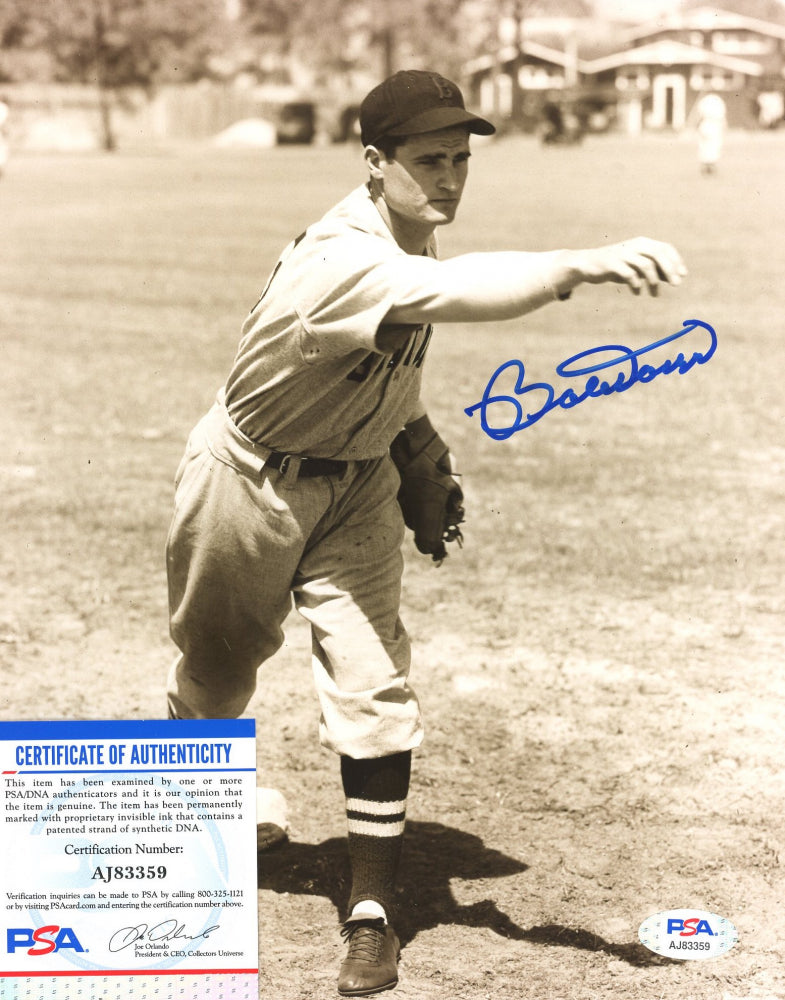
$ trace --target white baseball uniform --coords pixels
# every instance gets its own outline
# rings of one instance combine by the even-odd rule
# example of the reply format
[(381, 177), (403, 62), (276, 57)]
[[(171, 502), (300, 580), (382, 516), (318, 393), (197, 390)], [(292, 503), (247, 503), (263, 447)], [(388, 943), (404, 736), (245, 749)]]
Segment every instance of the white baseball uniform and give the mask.
[(236, 360), (216, 403), (194, 430), (176, 477), (175, 510), (167, 545), (172, 636), (182, 652), (170, 673), (169, 703), (178, 717), (239, 716), (256, 688), (256, 669), (278, 649), (283, 639), (282, 626), (293, 601), (312, 628), (314, 678), (321, 705), (321, 742), (341, 754), (357, 757), (385, 756), (415, 747), (423, 739), (418, 701), (407, 680), (410, 661), (409, 641), (399, 617), (403, 524), (397, 501), (398, 475), (388, 455), (389, 444), (410, 416), (419, 398), (421, 370), (431, 335), (431, 326), (384, 326), (390, 306), (429, 301), (436, 247), (432, 239), (424, 257), (407, 255), (396, 243), (365, 188), (361, 186), (286, 248), (261, 297), (245, 322)]

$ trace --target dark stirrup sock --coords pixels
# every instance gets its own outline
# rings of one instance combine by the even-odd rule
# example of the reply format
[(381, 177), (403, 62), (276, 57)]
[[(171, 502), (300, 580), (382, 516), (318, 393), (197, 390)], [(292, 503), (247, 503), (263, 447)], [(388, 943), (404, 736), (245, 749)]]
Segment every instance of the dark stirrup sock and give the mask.
[(411, 770), (411, 750), (385, 757), (359, 760), (341, 756), (341, 775), (346, 799), (349, 853), (352, 873), (352, 888), (348, 912), (360, 901), (371, 900), (379, 904), (389, 916), (393, 906), (396, 877), (403, 839), (406, 806)]

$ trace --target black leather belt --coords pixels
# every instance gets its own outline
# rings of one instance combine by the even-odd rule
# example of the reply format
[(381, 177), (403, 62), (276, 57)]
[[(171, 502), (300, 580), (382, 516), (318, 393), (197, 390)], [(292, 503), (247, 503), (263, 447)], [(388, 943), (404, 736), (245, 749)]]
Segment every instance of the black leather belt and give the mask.
[(348, 465), (347, 461), (319, 458), (310, 458), (276, 452), (271, 452), (264, 464), (285, 474), (290, 462), (294, 459), (299, 459), (300, 463), (299, 472), (299, 477), (313, 477), (335, 475), (342, 476), (345, 472)]

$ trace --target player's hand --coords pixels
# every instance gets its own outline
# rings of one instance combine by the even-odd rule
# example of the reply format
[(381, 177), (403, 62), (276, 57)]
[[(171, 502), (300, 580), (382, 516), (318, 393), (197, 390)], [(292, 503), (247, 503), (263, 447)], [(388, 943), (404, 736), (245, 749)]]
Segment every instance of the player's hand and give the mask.
[(636, 296), (646, 287), (651, 295), (657, 295), (661, 281), (676, 286), (688, 272), (677, 250), (670, 244), (645, 237), (637, 237), (623, 242), (582, 252), (580, 267), (583, 280), (589, 283), (613, 282), (627, 284)]

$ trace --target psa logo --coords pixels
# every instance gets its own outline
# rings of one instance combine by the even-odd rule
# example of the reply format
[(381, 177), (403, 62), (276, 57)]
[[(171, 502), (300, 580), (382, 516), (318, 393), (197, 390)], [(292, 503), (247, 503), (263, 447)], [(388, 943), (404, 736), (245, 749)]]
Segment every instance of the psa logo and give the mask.
[(650, 950), (662, 956), (683, 960), (714, 958), (725, 954), (737, 943), (738, 937), (734, 925), (724, 917), (706, 911), (690, 909), (679, 909), (655, 914), (643, 922), (639, 929), (639, 940)]
[(61, 927), (57, 925), (46, 925), (35, 929), (25, 928), (7, 928), (7, 952), (13, 954), (20, 948), (25, 948), (29, 956), (40, 956), (66, 949), (72, 949), (80, 953), (85, 950), (79, 941), (73, 929), (69, 927)]
[(714, 933), (707, 919), (700, 919), (696, 916), (685, 920), (680, 918), (668, 918), (667, 925), (667, 933), (670, 935), (675, 932), (679, 933), (680, 937), (689, 937), (695, 935), (706, 934), (714, 937)]

